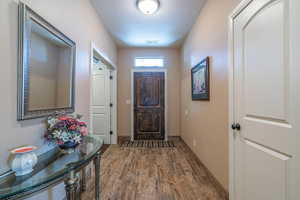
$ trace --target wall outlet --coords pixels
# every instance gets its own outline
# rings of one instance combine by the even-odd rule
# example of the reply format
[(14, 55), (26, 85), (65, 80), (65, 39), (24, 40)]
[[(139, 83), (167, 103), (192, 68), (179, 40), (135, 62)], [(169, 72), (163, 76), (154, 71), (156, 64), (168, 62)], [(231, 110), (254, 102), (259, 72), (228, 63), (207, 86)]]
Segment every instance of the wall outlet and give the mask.
[(193, 140), (193, 147), (196, 147), (197, 143), (196, 144), (196, 140)]
[(184, 113), (185, 113), (185, 116), (188, 116), (189, 112), (187, 109), (186, 109)]

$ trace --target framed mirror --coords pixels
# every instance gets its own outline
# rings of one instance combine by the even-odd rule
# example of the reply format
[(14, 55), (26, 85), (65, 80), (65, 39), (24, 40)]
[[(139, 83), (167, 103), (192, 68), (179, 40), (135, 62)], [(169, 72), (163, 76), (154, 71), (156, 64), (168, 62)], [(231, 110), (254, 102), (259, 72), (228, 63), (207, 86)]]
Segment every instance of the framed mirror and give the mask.
[(76, 48), (76, 44), (70, 39), (23, 3), (19, 3), (19, 46), (18, 81), (18, 113), (17, 120), (23, 120), (37, 118), (46, 116), (54, 112), (74, 112), (75, 90), (75, 70)]

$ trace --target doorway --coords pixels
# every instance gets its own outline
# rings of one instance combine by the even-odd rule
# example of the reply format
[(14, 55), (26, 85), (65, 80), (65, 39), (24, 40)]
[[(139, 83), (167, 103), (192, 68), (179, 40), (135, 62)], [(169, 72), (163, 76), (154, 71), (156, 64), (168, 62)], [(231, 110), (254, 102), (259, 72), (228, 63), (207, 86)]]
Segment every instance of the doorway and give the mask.
[(145, 140), (149, 139), (158, 140), (167, 140), (167, 120), (166, 116), (167, 110), (167, 105), (166, 103), (167, 95), (166, 70), (147, 70), (137, 69), (132, 71), (132, 136), (132, 140)]
[(117, 144), (116, 121), (116, 68), (109, 60), (104, 57), (96, 47), (92, 43), (91, 64), (91, 82), (90, 115), (90, 130), (91, 134), (95, 135), (103, 140), (105, 144)]

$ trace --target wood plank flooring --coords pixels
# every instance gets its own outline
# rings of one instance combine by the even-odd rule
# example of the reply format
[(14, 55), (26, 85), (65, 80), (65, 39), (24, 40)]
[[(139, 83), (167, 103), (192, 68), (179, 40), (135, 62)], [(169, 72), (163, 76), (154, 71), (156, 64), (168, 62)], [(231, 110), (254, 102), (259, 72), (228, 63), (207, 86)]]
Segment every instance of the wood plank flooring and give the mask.
[[(227, 199), (226, 194), (221, 192), (209, 175), (204, 166), (198, 162), (191, 150), (184, 144), (180, 138), (174, 138), (175, 147), (167, 148), (135, 148), (121, 147), (118, 145), (110, 145), (106, 150), (102, 156), (101, 165), (101, 200), (223, 200)], [(83, 193), (82, 200), (91, 200), (94, 196), (94, 183), (90, 177), (87, 192)]]

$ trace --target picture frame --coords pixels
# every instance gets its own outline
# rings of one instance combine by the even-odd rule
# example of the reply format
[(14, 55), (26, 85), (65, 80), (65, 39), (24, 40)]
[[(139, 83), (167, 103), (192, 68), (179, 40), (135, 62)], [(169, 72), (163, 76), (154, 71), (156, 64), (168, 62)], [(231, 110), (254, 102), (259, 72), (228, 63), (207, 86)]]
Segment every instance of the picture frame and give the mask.
[(192, 100), (206, 100), (206, 101), (210, 100), (210, 81), (209, 62), (209, 57), (207, 57), (204, 59), (199, 63), (191, 69), (191, 84)]

